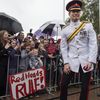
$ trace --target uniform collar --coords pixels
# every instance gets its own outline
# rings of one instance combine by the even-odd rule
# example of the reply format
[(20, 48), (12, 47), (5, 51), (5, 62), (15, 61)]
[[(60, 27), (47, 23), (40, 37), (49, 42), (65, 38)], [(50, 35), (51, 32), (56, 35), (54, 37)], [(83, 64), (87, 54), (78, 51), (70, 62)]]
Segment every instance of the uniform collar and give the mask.
[(76, 22), (71, 21), (70, 24), (72, 26), (76, 26), (80, 24), (80, 20), (79, 20)]

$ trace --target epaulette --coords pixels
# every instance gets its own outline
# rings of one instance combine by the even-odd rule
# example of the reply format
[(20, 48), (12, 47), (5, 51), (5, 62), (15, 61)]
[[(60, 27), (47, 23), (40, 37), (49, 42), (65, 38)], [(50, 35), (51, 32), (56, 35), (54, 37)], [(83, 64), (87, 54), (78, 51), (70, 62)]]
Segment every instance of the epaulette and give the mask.
[(70, 23), (69, 22), (65, 24), (62, 28), (62, 30), (67, 27)]
[(90, 21), (80, 21), (86, 23), (90, 23)]

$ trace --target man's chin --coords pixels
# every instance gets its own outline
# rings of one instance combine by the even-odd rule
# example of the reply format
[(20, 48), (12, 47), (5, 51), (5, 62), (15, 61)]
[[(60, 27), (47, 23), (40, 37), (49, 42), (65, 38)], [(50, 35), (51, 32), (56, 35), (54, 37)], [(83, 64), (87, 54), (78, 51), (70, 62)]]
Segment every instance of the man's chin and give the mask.
[(78, 21), (80, 19), (73, 19), (74, 22)]

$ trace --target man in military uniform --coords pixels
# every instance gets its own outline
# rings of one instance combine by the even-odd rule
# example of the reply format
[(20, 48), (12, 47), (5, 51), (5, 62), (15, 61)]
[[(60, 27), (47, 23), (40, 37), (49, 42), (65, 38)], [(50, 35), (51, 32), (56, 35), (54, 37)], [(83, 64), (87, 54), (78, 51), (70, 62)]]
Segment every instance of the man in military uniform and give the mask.
[(93, 70), (93, 64), (96, 63), (97, 53), (97, 43), (96, 34), (91, 23), (89, 22), (82, 22), (80, 21), (82, 6), (82, 2), (78, 0), (74, 0), (72, 1), (71, 1), (67, 4), (66, 9), (69, 12), (70, 22), (62, 31), (61, 42), (61, 50), (62, 56), (64, 63), (64, 67), (63, 74), (61, 82), (61, 89), (60, 96), (60, 100), (67, 100), (68, 86), (68, 85), (70, 82), (75, 73), (80, 73), (81, 83), (82, 81), (81, 87), (80, 100), (88, 100), (88, 92), (90, 79), (91, 75), (91, 71)]

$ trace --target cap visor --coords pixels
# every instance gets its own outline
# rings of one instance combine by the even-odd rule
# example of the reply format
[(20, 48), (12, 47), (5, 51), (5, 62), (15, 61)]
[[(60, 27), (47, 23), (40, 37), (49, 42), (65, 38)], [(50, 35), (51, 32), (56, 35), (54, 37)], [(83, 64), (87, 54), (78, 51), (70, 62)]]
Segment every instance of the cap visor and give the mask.
[(69, 10), (69, 11), (76, 10), (82, 11), (81, 10), (81, 8), (72, 8), (70, 9)]

